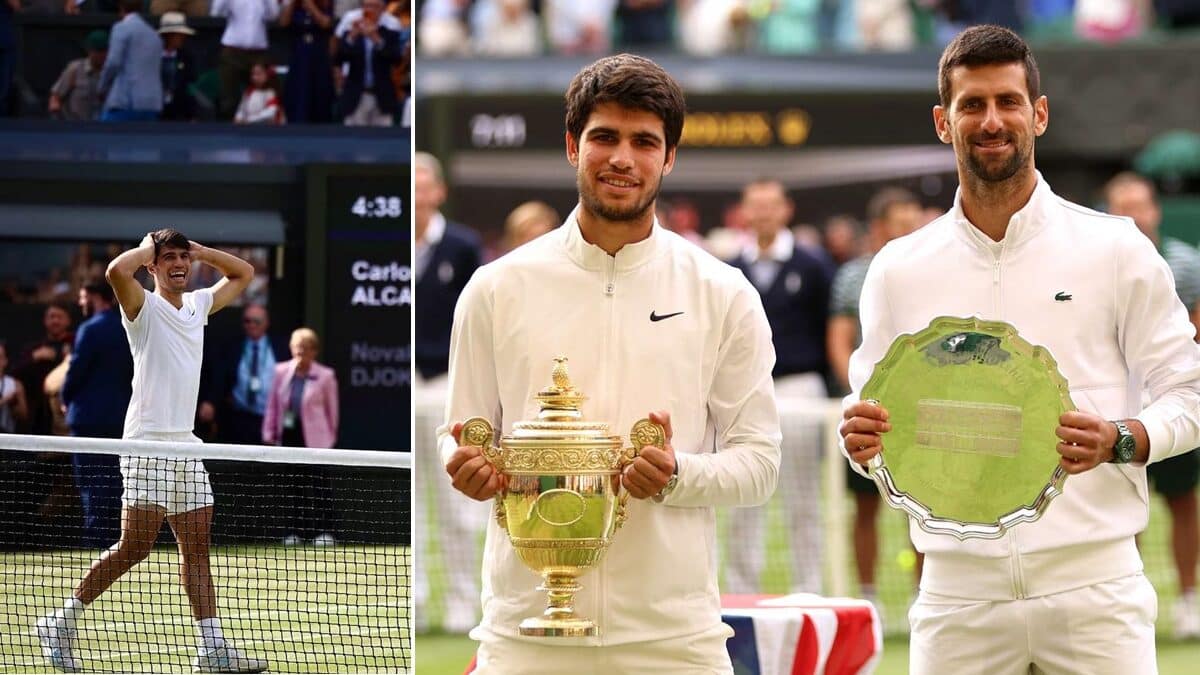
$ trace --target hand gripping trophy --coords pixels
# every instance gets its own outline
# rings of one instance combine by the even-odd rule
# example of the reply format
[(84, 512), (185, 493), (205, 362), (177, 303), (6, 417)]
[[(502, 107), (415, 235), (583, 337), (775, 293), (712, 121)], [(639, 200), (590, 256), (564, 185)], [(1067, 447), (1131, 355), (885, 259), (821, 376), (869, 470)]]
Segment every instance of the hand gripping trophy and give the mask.
[(665, 448), (665, 429), (645, 418), (634, 424), (630, 434), (631, 447), (622, 448), (622, 438), (609, 435), (608, 423), (583, 421), (580, 406), (586, 398), (570, 384), (565, 357), (557, 357), (552, 373), (553, 384), (536, 394), (541, 409), (536, 420), (516, 422), (512, 434), (502, 437), (499, 448), (492, 445), (495, 432), (491, 422), (477, 416), (466, 421), (462, 429), (462, 444), (478, 447), (504, 478), (506, 484), (496, 498), (495, 517), (509, 537), (522, 561), (544, 579), (539, 589), (547, 592), (550, 604), (540, 617), (528, 617), (518, 626), (521, 636), (574, 637), (597, 635), (596, 623), (574, 613), (573, 596), (581, 587), (576, 580), (600, 560), (624, 520), (628, 493), (621, 488), (621, 471), (635, 459), (639, 449), (648, 445)]

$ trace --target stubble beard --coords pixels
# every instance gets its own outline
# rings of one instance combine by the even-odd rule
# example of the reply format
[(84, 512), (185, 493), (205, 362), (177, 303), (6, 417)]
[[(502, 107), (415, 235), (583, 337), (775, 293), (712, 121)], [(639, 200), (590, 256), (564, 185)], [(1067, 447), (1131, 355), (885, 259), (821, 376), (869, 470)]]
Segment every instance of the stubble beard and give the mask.
[(657, 183), (652, 191), (643, 199), (626, 208), (610, 206), (602, 200), (586, 181), (581, 169), (577, 173), (577, 187), (583, 207), (588, 211), (598, 217), (611, 222), (624, 222), (635, 221), (643, 217), (654, 204), (660, 192), (662, 183), (660, 175)]
[(969, 145), (965, 157), (965, 162), (968, 172), (982, 183), (996, 184), (1006, 182), (1018, 174), (1028, 163), (1032, 149), (1031, 145), (1027, 147), (1019, 146), (1010, 133), (1005, 137), (998, 136), (981, 140), (993, 140), (1002, 138), (1013, 144), (1013, 153), (1011, 157), (998, 166), (990, 166), (983, 162), (974, 152), (974, 143), (980, 138), (973, 138), (968, 141)]

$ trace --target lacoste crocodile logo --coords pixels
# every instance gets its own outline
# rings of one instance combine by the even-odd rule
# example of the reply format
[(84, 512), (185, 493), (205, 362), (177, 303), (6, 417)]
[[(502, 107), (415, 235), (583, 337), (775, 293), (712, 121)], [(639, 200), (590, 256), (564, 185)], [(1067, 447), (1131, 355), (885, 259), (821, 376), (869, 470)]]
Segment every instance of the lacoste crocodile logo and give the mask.
[(655, 322), (661, 321), (669, 318), (683, 314), (685, 312), (681, 311), (667, 314), (661, 314), (663, 315), (656, 314), (653, 309), (650, 315), (650, 321)]
[(1066, 292), (1060, 291), (1055, 295), (1054, 300), (1061, 302), (1071, 301), (1073, 296)]

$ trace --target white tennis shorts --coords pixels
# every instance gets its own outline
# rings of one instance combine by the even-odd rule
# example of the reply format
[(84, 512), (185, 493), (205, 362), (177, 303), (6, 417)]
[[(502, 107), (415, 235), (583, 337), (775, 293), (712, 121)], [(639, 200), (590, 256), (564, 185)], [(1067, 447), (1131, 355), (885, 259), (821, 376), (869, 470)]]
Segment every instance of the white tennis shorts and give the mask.
[[(120, 468), (123, 479), (122, 504), (129, 507), (157, 507), (165, 509), (166, 515), (171, 516), (213, 505), (213, 496), (207, 472), (201, 459), (174, 459), (133, 456), (121, 456)], [(165, 432), (161, 433), (146, 433), (133, 440), (165, 441), (175, 443), (203, 443), (192, 432)]]

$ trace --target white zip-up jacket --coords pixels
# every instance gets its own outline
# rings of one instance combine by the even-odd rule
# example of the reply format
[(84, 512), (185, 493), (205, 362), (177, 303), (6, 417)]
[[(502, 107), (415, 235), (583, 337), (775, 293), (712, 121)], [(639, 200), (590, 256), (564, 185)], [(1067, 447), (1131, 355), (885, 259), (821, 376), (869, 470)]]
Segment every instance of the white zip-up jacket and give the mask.
[[(872, 260), (861, 298), (863, 342), (850, 361), (851, 401), (857, 401), (862, 388), (896, 336), (921, 330), (939, 315), (1007, 321), (1030, 343), (1047, 347), (1068, 382), (1075, 407), (1114, 420), (1135, 417), (1145, 425), (1150, 441), (1150, 462), (1200, 446), (1200, 357), (1187, 311), (1176, 296), (1169, 267), (1130, 219), (1101, 214), (1056, 196), (1040, 175), (1031, 200), (1011, 218), (1003, 241), (994, 243), (964, 217), (959, 190), (952, 210), (915, 233), (890, 243)], [(958, 540), (950, 536), (928, 534), (912, 523), (910, 531), (915, 547), (927, 555), (921, 585), (924, 591), (962, 598), (997, 600), (1042, 596), (1138, 573), (1143, 567), (1133, 537), (1147, 525), (1149, 500), (1145, 466), (1106, 464), (1066, 479), (1063, 494), (1052, 501), (1041, 520), (1016, 526), (998, 540)], [(1142, 389), (1149, 391), (1152, 403), (1142, 409)]]
[(626, 439), (633, 422), (660, 408), (670, 413), (678, 471), (677, 488), (663, 501), (629, 499), (628, 517), (599, 566), (580, 577), (583, 590), (575, 595), (577, 612), (599, 624), (600, 636), (584, 639), (519, 638), (516, 627), (523, 618), (540, 615), (547, 602), (538, 577), (519, 560), (505, 532), (490, 520), (483, 559), (482, 628), (495, 634), (557, 645), (610, 645), (695, 635), (721, 627), (714, 506), (753, 506), (765, 502), (775, 490), (780, 459), (780, 432), (771, 376), (774, 359), (770, 330), (758, 294), (740, 272), (656, 223), (649, 238), (625, 246), (613, 257), (583, 239), (573, 212), (563, 226), (477, 270), (458, 300), (452, 332), (446, 424), (437, 430), (443, 462), (457, 449), (447, 425), (476, 415), (487, 417), (507, 435), (515, 422), (537, 418), (536, 392), (550, 383), (554, 356), (566, 355), (572, 384), (588, 398), (581, 407), (585, 421), (608, 422), (610, 433)]

